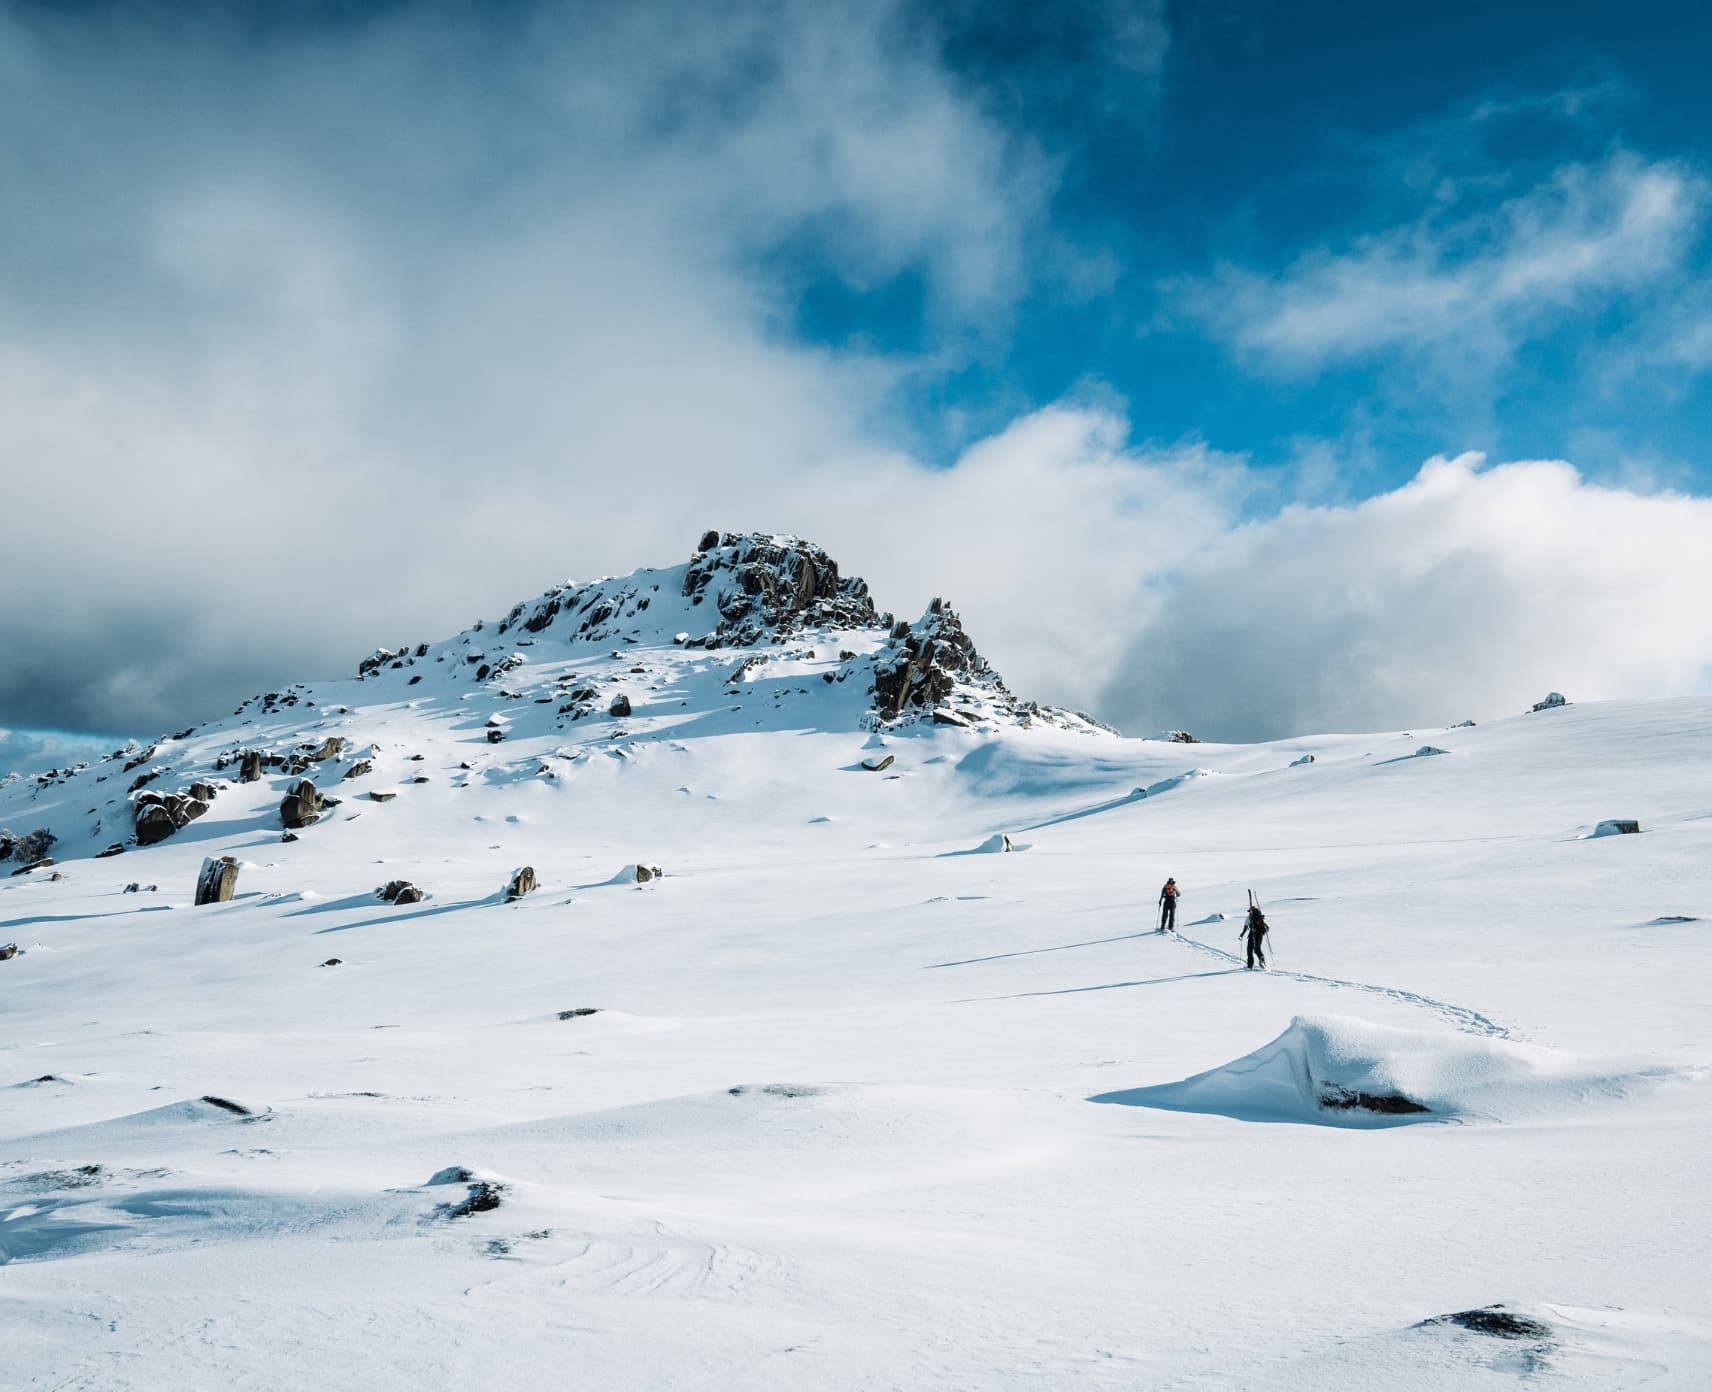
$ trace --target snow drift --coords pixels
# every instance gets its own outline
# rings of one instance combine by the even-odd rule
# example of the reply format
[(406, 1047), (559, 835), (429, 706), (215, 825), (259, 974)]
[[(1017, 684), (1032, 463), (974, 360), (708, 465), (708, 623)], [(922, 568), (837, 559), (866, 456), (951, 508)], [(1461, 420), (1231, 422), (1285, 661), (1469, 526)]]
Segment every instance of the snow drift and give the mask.
[(1681, 1074), (1680, 1070), (1645, 1065), (1600, 1067), (1542, 1047), (1451, 1031), (1392, 1027), (1344, 1016), (1297, 1016), (1278, 1037), (1252, 1053), (1179, 1082), (1098, 1095), (1090, 1101), (1223, 1115), (1242, 1120), (1295, 1122), (1348, 1127), (1369, 1127), (1448, 1119), (1498, 1121), (1556, 1112), (1599, 1098), (1621, 1099), (1642, 1085)]

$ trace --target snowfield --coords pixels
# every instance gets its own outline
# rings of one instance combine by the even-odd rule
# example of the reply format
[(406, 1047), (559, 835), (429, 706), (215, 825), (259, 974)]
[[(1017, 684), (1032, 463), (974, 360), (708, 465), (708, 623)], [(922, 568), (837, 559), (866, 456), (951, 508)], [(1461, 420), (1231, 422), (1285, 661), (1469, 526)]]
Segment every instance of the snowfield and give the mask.
[[(800, 630), (734, 678), (744, 651), (690, 646), (679, 572), (639, 572), (661, 589), (645, 620), (594, 639), (480, 630), (346, 681), (314, 683), (121, 759), (0, 787), (0, 828), (54, 828), (53, 866), (1, 877), (0, 1088), (0, 1383), (9, 1388), (1223, 1388), (1268, 1389), (1701, 1388), (1712, 1382), (1712, 964), (1712, 700), (1572, 705), (1465, 726), (1227, 746), (1130, 740), (1017, 711), (976, 681), (942, 702), (959, 719), (872, 727), (862, 667), (894, 641), (888, 628)], [(153, 846), (128, 845), (132, 800), (215, 781), (208, 811)], [(1273, 972), (1244, 972), (1236, 935), (1252, 888), (1272, 921)], [(279, 803), (305, 775), (342, 801), (284, 842)], [(239, 752), (290, 753), (342, 739), (306, 773), (238, 780)], [(192, 904), (205, 857), (238, 860), (231, 902)], [(1168, 873), (1182, 886), (1177, 935), (1154, 934), (1156, 894)], [(526, 660), (479, 682), (467, 650)], [(374, 891), (394, 879), (421, 887), (420, 903), (386, 903)], [(541, 885), (512, 903), (505, 886), (527, 864)], [(1592, 834), (1612, 819), (1637, 819), (1641, 834)]]

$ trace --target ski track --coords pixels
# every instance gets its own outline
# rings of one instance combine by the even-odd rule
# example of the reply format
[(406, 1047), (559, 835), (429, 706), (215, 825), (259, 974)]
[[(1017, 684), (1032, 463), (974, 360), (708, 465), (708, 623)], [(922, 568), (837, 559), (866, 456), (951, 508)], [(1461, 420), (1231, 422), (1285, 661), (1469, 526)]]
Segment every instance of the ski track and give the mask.
[[(1436, 1014), (1462, 1031), (1507, 1040), (1517, 1040), (1521, 1038), (1513, 1030), (1470, 1008), (1402, 989), (1269, 967), (1263, 969), (1271, 975), (1332, 988), (1355, 991), (1413, 1005)], [(1244, 967), (1244, 957), (1174, 931), (1168, 934), (1186, 945), (1239, 967)]]

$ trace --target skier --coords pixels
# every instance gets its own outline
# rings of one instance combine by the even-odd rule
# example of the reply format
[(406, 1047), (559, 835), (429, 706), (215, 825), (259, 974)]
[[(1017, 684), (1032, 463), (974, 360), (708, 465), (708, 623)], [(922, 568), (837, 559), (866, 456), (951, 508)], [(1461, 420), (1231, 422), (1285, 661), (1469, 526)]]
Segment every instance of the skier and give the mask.
[(1258, 903), (1251, 902), (1244, 925), (1238, 936), (1246, 939), (1246, 969), (1253, 969), (1258, 965), (1262, 970), (1266, 969), (1264, 941), (1269, 929)]
[(1159, 894), (1160, 918), (1158, 932), (1175, 931), (1175, 916), (1178, 892), (1174, 878), (1168, 878)]

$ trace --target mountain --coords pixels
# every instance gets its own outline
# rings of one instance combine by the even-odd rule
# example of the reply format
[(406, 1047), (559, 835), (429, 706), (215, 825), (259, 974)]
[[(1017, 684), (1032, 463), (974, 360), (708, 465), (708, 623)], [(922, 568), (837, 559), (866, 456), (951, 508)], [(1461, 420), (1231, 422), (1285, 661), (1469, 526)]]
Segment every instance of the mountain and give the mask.
[[(330, 781), (347, 793), (365, 793), (398, 746), (436, 741), (448, 727), (461, 733), (436, 773), (466, 773), (478, 778), (550, 776), (596, 749), (626, 754), (653, 742), (783, 728), (900, 734), (922, 722), (989, 733), (997, 729), (1050, 727), (1092, 736), (1111, 733), (1089, 717), (1016, 699), (979, 653), (952, 608), (937, 598), (913, 624), (876, 610), (864, 580), (844, 576), (822, 548), (793, 537), (708, 532), (687, 564), (583, 584), (564, 584), (447, 639), (380, 649), (359, 664), (356, 680), (299, 683), (247, 699), (233, 714), (82, 765), (0, 783), (0, 850), (17, 866), (156, 844), (206, 816), (211, 827), (266, 811), (266, 797), (235, 790), (269, 776), (262, 791), (281, 804), (279, 778), (310, 779), (324, 799)], [(290, 830), (306, 818), (289, 813)]]
[[(0, 1382), (9, 1387), (726, 1388), (1261, 1389), (1696, 1388), (1712, 1360), (1707, 1156), (1712, 1155), (1712, 959), (1701, 949), (1712, 914), (1712, 700), (1566, 703), (1461, 724), (1234, 745), (1128, 739), (1012, 697), (943, 603), (899, 626), (817, 548), (788, 538), (709, 536), (687, 565), (551, 590), (448, 640), (383, 649), (349, 677), (292, 685), (150, 746), (0, 788), (0, 823), (31, 842), (0, 882)], [(1253, 892), (1271, 924), (1269, 971), (1246, 970), (1238, 934)], [(1153, 931), (1165, 876), (1183, 890), (1175, 934)]]

